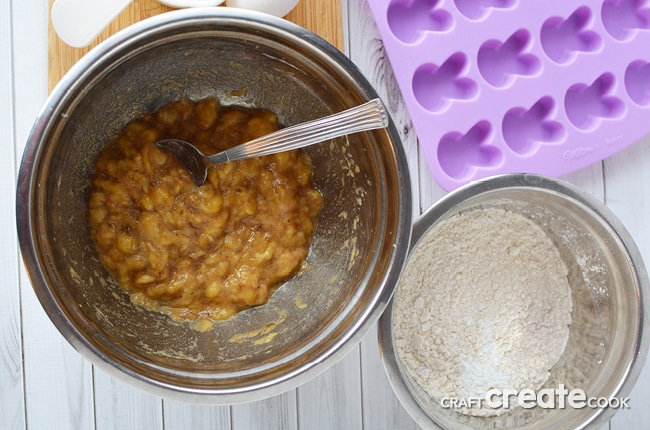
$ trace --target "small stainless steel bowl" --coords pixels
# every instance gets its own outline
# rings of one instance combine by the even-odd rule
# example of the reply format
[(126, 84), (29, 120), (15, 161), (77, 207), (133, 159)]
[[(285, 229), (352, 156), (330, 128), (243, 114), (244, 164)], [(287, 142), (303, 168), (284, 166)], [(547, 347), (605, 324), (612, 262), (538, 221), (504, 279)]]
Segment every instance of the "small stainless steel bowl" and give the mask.
[(23, 157), (17, 189), (17, 213), (20, 247), (36, 294), (53, 323), (78, 351), (109, 373), (159, 395), (191, 401), (230, 403), (254, 400), (287, 391), (321, 372), (350, 350), (379, 317), (390, 297), (407, 254), (411, 228), (411, 197), (408, 168), (398, 134), (392, 123), (387, 129), (355, 134), (306, 149), (315, 167), (314, 182), (325, 198), (305, 270), (276, 291), (268, 304), (244, 312), (204, 333), (192, 330), (188, 324), (172, 323), (166, 316), (134, 306), (101, 266), (89, 235), (86, 198), (92, 166), (100, 150), (129, 120), (183, 96), (194, 100), (215, 95), (224, 103), (268, 108), (277, 113), (282, 124), (290, 125), (349, 108), (378, 96), (350, 60), (318, 36), (287, 21), (262, 14), (231, 8), (184, 9), (163, 14), (129, 27), (98, 46), (74, 66), (52, 93), (35, 123)]
[[(552, 370), (549, 378), (542, 388), (559, 388), (562, 383), (567, 390), (583, 389), (588, 397), (623, 398), (629, 394), (643, 366), (650, 341), (648, 313), (650, 308), (648, 276), (639, 252), (627, 231), (603, 203), (572, 185), (562, 181), (535, 175), (514, 174), (491, 177), (462, 187), (444, 197), (417, 220), (414, 226), (410, 251), (414, 250), (432, 227), (444, 219), (458, 212), (481, 208), (501, 208), (519, 213), (535, 221), (555, 243), (571, 274), (570, 279), (573, 309), (568, 342), (563, 355)], [(391, 302), (378, 323), (379, 340), (382, 359), (390, 381), (399, 399), (414, 420), (424, 428), (465, 429), (488, 428), (545, 429), (551, 428), (576, 429), (604, 423), (616, 412), (616, 408), (571, 408), (566, 402), (564, 407), (544, 408), (539, 405), (531, 409), (517, 408), (506, 414), (494, 417), (476, 417), (462, 414), (451, 408), (445, 408), (422, 389), (409, 374), (395, 350), (393, 340), (393, 307)], [(399, 282), (395, 297), (408, 285)]]

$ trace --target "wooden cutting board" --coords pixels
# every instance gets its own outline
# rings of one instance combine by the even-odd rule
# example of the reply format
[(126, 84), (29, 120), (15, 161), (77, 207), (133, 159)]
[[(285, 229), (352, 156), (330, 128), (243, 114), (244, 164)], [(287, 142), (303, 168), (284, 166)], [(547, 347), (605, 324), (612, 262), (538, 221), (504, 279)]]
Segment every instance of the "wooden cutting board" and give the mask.
[[(93, 44), (85, 48), (73, 48), (63, 42), (55, 32), (49, 19), (48, 38), (48, 87), (50, 92), (71, 66), (93, 47), (100, 42), (116, 32), (134, 23), (161, 13), (167, 12), (173, 9), (161, 4), (156, 0), (134, 0), (98, 38)], [(340, 0), (300, 0), (297, 7), (285, 18), (308, 29), (322, 37), (341, 50), (343, 50), (343, 37), (341, 7)], [(49, 0), (50, 9), (55, 0)]]

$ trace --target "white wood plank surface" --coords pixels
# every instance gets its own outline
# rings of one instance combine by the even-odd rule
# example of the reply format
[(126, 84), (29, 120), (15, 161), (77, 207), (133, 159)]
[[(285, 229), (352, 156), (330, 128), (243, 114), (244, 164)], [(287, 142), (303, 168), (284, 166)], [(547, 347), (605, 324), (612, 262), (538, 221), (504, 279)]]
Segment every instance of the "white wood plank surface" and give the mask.
[(231, 406), (232, 414), (232, 424), (234, 429), (257, 429), (262, 428), (272, 430), (278, 430), (282, 429), (293, 430), (298, 428), (296, 390), (292, 390), (288, 392), (268, 399), (255, 402), (235, 405)]
[(231, 421), (230, 414), (230, 406), (199, 405), (182, 403), (174, 400), (163, 400), (164, 423), (166, 430), (203, 429), (218, 429), (229, 430)]
[[(650, 135), (636, 144), (611, 157), (604, 162), (605, 190), (605, 201), (607, 205), (620, 219), (634, 239), (646, 263), (646, 267), (650, 267), (650, 227), (648, 223), (650, 211), (650, 193), (647, 186), (650, 182), (650, 170), (648, 166), (650, 159)], [(650, 428), (650, 410), (648, 400), (650, 396), (650, 364), (646, 364), (630, 396), (630, 409), (625, 409), (618, 412), (611, 421), (611, 429), (644, 428)]]
[[(70, 429), (94, 428), (92, 380), (92, 366), (86, 361), (67, 343), (50, 322), (37, 300), (25, 272), (21, 268), (20, 280), (23, 350), (23, 362), (25, 401), (25, 421), (30, 428), (51, 428), (54, 422)], [(3, 62), (8, 61), (13, 67), (13, 107), (15, 134), (12, 140), (16, 158), (20, 158), (31, 127), (47, 96), (46, 72), (47, 68), (46, 55), (47, 1), (9, 1), (12, 21), (12, 50), (3, 54)]]
[(0, 191), (2, 195), (0, 202), (0, 212), (3, 218), (0, 227), (0, 236), (6, 238), (0, 245), (0, 272), (2, 276), (0, 284), (0, 370), (0, 407), (3, 412), (0, 416), (0, 428), (21, 428), (25, 426), (24, 392), (23, 378), (21, 317), (20, 317), (19, 262), (15, 229), (15, 187), (16, 163), (14, 155), (15, 148), (13, 144), (14, 132), (14, 72), (9, 55), (12, 50), (13, 41), (11, 8), (9, 2), (2, 2), (0, 7), (0, 140), (5, 156), (0, 158)]
[(95, 367), (94, 376), (95, 422), (97, 430), (123, 429), (124, 430), (157, 429), (163, 428), (163, 420), (162, 399), (158, 398), (117, 380)]
[[(6, 155), (0, 158), (1, 223), (0, 236), (5, 238), (0, 248), (0, 429), (20, 430), (71, 429), (96, 430), (112, 429), (165, 430), (203, 429), (230, 430), (259, 429), (325, 429), (410, 430), (418, 427), (400, 405), (387, 380), (381, 362), (374, 328), (348, 355), (330, 369), (297, 389), (263, 401), (227, 406), (193, 405), (153, 396), (114, 379), (82, 358), (56, 330), (40, 306), (20, 261), (15, 226), (15, 192), (17, 169), (31, 127), (47, 96), (47, 0), (0, 0), (0, 144)], [(419, 149), (416, 137), (366, 0), (343, 0), (344, 32), (348, 54), (373, 84), (386, 103), (406, 147), (414, 196), (413, 210), (417, 215), (446, 193), (432, 179)], [(650, 137), (600, 163), (564, 178), (603, 200), (622, 221), (635, 239), (646, 261), (650, 263), (650, 187)], [(604, 430), (650, 429), (650, 366), (646, 365), (631, 396), (631, 408), (620, 411)]]
[(360, 356), (359, 347), (355, 347), (349, 354), (327, 371), (301, 386), (297, 389), (298, 423), (298, 429), (333, 429), (350, 430), (362, 428), (362, 418), (360, 411), (362, 400), (362, 391), (359, 383), (360, 367)]

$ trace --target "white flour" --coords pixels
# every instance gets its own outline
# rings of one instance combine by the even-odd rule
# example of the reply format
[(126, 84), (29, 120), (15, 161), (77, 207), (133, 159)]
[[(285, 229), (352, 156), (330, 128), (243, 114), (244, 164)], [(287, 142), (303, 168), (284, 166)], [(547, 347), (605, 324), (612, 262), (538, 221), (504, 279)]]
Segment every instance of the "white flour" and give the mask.
[[(411, 257), (400, 282), (394, 305), (394, 333), (397, 353), (413, 378), (436, 400), (455, 397), (460, 399), (483, 398), (489, 389), (539, 389), (548, 378), (551, 370), (562, 354), (568, 338), (572, 307), (571, 293), (567, 278), (567, 270), (557, 249), (539, 226), (519, 214), (499, 209), (480, 209), (452, 216), (432, 228), (422, 240)], [(464, 409), (460, 412), (476, 415), (498, 415), (508, 410), (491, 408)]]

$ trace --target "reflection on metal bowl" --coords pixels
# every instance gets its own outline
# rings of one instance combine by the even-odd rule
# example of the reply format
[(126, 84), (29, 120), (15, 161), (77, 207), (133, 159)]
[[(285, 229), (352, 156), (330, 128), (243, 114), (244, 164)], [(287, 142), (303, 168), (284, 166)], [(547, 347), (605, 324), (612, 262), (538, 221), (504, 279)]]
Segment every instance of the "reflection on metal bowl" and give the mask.
[[(414, 250), (432, 227), (455, 214), (476, 209), (496, 208), (515, 212), (531, 220), (543, 230), (557, 248), (567, 268), (573, 308), (568, 340), (562, 356), (551, 370), (549, 378), (540, 389), (581, 389), (588, 397), (621, 398), (628, 396), (643, 366), (650, 341), (648, 313), (650, 306), (648, 277), (638, 249), (624, 227), (602, 202), (564, 181), (535, 175), (513, 174), (496, 176), (475, 182), (460, 188), (444, 197), (418, 219), (414, 225), (410, 250)], [(466, 429), (489, 428), (543, 429), (554, 428), (578, 429), (589, 425), (606, 422), (616, 412), (616, 408), (570, 407), (566, 400), (562, 408), (558, 399), (555, 407), (544, 407), (538, 404), (531, 408), (516, 407), (501, 416), (479, 417), (461, 413), (440, 399), (433, 399), (410, 376), (395, 347), (393, 306), (392, 301), (379, 321), (379, 341), (383, 361), (391, 383), (400, 400), (412, 417), (424, 428)], [(402, 288), (410, 287), (401, 281), (394, 296), (398, 297)]]
[(89, 236), (87, 217), (88, 178), (99, 151), (128, 121), (173, 99), (217, 96), (223, 103), (267, 108), (277, 113), (282, 124), (291, 125), (351, 107), (378, 96), (358, 70), (343, 54), (313, 34), (286, 21), (258, 13), (227, 8), (175, 10), (131, 26), (99, 45), (72, 68), (52, 93), (35, 124), (27, 145), (19, 174), (17, 218), (21, 250), (37, 296), (54, 324), (78, 351), (111, 374), (160, 395), (194, 401), (229, 403), (254, 400), (283, 392), (315, 376), (349, 351), (376, 321), (389, 300), (407, 254), (411, 223), (411, 193), (405, 156), (395, 128), (355, 134), (305, 149), (314, 164), (314, 183), (325, 199), (304, 271), (280, 287), (266, 305), (247, 310), (203, 333), (185, 324), (170, 322), (169, 317), (134, 306), (101, 266)]

